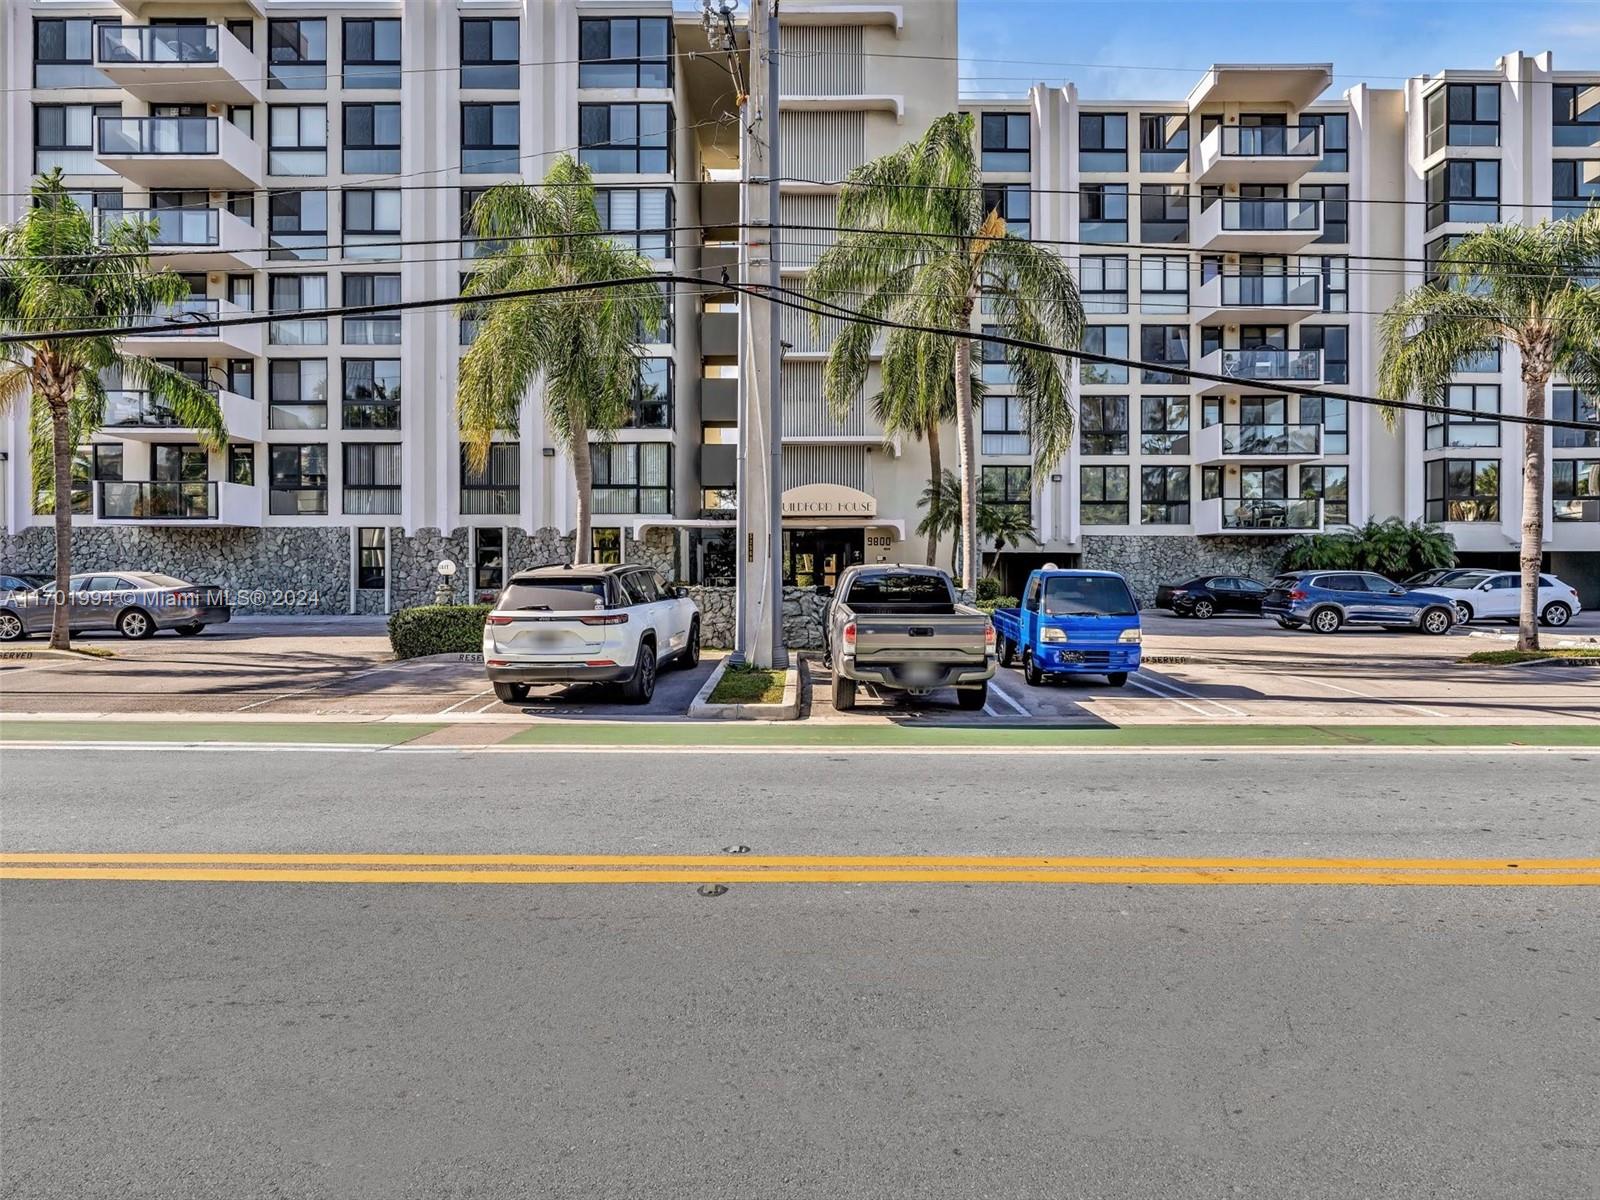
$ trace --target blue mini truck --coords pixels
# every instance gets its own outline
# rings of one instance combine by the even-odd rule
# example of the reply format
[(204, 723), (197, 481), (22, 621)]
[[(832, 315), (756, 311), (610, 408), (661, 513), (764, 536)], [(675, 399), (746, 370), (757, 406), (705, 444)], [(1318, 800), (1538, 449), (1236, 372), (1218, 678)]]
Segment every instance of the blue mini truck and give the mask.
[(1010, 667), (1020, 656), (1028, 685), (1040, 686), (1050, 674), (1103, 674), (1114, 687), (1124, 685), (1130, 672), (1139, 670), (1142, 638), (1138, 605), (1124, 577), (1111, 572), (1046, 567), (1030, 573), (1020, 608), (1000, 608), (992, 613), (1000, 665)]

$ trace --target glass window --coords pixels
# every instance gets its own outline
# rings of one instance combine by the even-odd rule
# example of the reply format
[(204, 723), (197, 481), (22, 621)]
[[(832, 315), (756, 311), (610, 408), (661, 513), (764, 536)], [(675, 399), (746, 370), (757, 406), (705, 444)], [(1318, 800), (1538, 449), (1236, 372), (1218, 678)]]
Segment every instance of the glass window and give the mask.
[[(328, 308), (327, 274), (273, 274), (268, 279), (269, 312), (285, 313)], [(268, 344), (296, 346), (327, 344), (327, 320), (319, 317), (272, 320), (268, 326)]]
[(1559, 84), (1552, 87), (1553, 141), (1554, 146), (1571, 146), (1586, 147), (1600, 146), (1600, 83)]
[[(346, 272), (342, 280), (344, 306), (360, 307), (401, 301), (401, 274), (374, 274)], [(347, 316), (342, 319), (342, 342), (355, 345), (399, 345), (401, 336), (401, 316), (396, 313), (387, 315)]]
[(672, 87), (670, 21), (664, 17), (620, 17), (616, 18), (582, 18), (579, 23), (579, 88), (643, 89)]
[(1449, 160), (1429, 170), (1426, 177), (1426, 228), (1432, 229), (1445, 222), (1493, 222), (1499, 220), (1499, 161), (1494, 159)]
[(1187, 241), (1189, 228), (1189, 199), (1186, 185), (1142, 184), (1140, 190), (1140, 239), (1145, 242), (1163, 243)]
[(1425, 518), (1430, 522), (1493, 522), (1499, 520), (1499, 486), (1500, 464), (1498, 459), (1435, 459), (1425, 463)]
[(399, 258), (398, 240), (401, 230), (401, 192), (397, 189), (346, 189), (343, 194), (344, 254), (347, 259), (387, 260)]
[(394, 430), (401, 428), (401, 372), (399, 359), (347, 359), (343, 360), (342, 427), (347, 430)]
[(1560, 459), (1551, 462), (1553, 517), (1554, 521), (1600, 522), (1600, 459)]
[(1190, 399), (1186, 396), (1146, 396), (1141, 399), (1141, 452), (1146, 455), (1186, 455), (1190, 453)]
[(357, 588), (364, 590), (383, 590), (386, 586), (386, 540), (384, 527), (361, 527), (358, 533)]
[(471, 464), (467, 446), (460, 448), (461, 476), (461, 514), (466, 515), (516, 515), (520, 509), (520, 447), (518, 442), (495, 442), (490, 445), (487, 461), (482, 469), (475, 469)]
[(1083, 241), (1099, 243), (1128, 241), (1128, 188), (1126, 184), (1106, 184), (1086, 183), (1080, 185), (1080, 204), (1081, 208), (1080, 235)]
[(670, 106), (665, 104), (579, 104), (579, 161), (598, 174), (641, 174), (666, 173), (672, 169), (671, 141), (672, 119)]
[(1441, 449), (1495, 447), (1500, 445), (1500, 427), (1497, 419), (1500, 411), (1500, 389), (1498, 385), (1452, 384), (1447, 388), (1446, 408), (1456, 411), (1432, 410), (1424, 414), (1425, 434), (1425, 450)]
[(513, 173), (519, 170), (520, 154), (520, 105), (516, 102), (495, 103), (464, 103), (461, 107), (461, 170), (462, 174)]
[(269, 447), (270, 478), (269, 511), (272, 515), (327, 515), (327, 448), (325, 444), (274, 444)]
[(1600, 201), (1600, 160), (1556, 160), (1552, 166), (1552, 179), (1553, 219), (1575, 218)]
[(1186, 313), (1189, 307), (1188, 285), (1189, 265), (1187, 257), (1182, 255), (1145, 255), (1140, 258), (1141, 313)]
[(499, 527), (475, 527), (472, 532), (473, 544), (473, 581), (477, 597), (482, 602), (492, 603), (504, 585), (505, 563), (505, 530)]
[(1129, 451), (1128, 396), (1084, 395), (1079, 398), (1079, 450), (1083, 455), (1124, 455)]
[(103, 21), (88, 17), (34, 18), (34, 86), (38, 88), (111, 87), (110, 81), (94, 65), (94, 42), (98, 26), (116, 27), (116, 21)]
[(1348, 488), (1349, 468), (1344, 465), (1306, 465), (1299, 468), (1300, 496), (1305, 499), (1321, 499), (1324, 524), (1349, 524)]
[(397, 89), (401, 86), (401, 20), (396, 18), (364, 19), (344, 18), (343, 23), (343, 87), (350, 90)]
[[(1149, 325), (1141, 327), (1141, 362), (1188, 366), (1190, 361), (1189, 348), (1189, 327), (1185, 325)], [(1145, 384), (1179, 384), (1185, 382), (1185, 377), (1170, 372), (1145, 367), (1141, 373)]]
[(395, 515), (400, 512), (401, 492), (401, 443), (362, 442), (345, 444), (343, 448), (343, 511), (347, 514), (374, 514)]
[(1081, 113), (1079, 117), (1080, 152), (1080, 170), (1085, 172), (1098, 171), (1127, 171), (1127, 116), (1123, 113)]
[[(1129, 331), (1126, 325), (1109, 326), (1095, 325), (1085, 327), (1080, 346), (1085, 352), (1126, 359), (1129, 353)], [(1097, 363), (1080, 358), (1080, 382), (1085, 385), (1124, 384), (1129, 383), (1129, 368), (1125, 365)]]
[(1348, 184), (1325, 185), (1302, 185), (1299, 191), (1301, 198), (1321, 200), (1323, 231), (1317, 242), (1345, 244), (1349, 242)]
[(1322, 362), (1322, 380), (1326, 383), (1349, 384), (1349, 331), (1346, 326), (1302, 325), (1300, 331), (1300, 349), (1305, 350), (1317, 350), (1321, 352)]
[(673, 218), (673, 193), (669, 188), (602, 188), (596, 190), (595, 201), (602, 228), (617, 235), (617, 243), (636, 249), (647, 258), (664, 259), (672, 257), (673, 236), (671, 229)]
[(350, 104), (343, 105), (343, 169), (347, 174), (398, 173), (401, 166), (401, 111), (399, 103), (376, 103)]
[(1322, 280), (1322, 305), (1324, 313), (1347, 312), (1349, 307), (1348, 256), (1324, 256), (1317, 260)]
[[(1558, 385), (1552, 389), (1551, 415), (1554, 419), (1592, 423), (1600, 422), (1600, 402), (1570, 386)], [(1600, 431), (1558, 428), (1552, 429), (1552, 443), (1555, 448), (1600, 448)]]
[(1013, 465), (1007, 466), (986, 465), (982, 467), (980, 486), (989, 503), (1032, 511), (1032, 470), (1030, 466)]
[(1320, 160), (1310, 168), (1312, 173), (1346, 173), (1349, 169), (1348, 115), (1341, 113), (1303, 114), (1300, 119), (1301, 126), (1317, 126), (1320, 130), (1322, 153)]
[(594, 480), (592, 495), (596, 514), (636, 513), (645, 514), (666, 514), (671, 510), (671, 446), (667, 443), (615, 443), (592, 445)]
[(1186, 466), (1146, 466), (1141, 469), (1141, 525), (1182, 525), (1190, 522), (1190, 468)]
[(1140, 170), (1147, 172), (1169, 172), (1182, 170), (1187, 166), (1189, 145), (1187, 116), (1183, 114), (1162, 113), (1158, 114), (1140, 114)]
[(309, 176), (327, 175), (327, 110), (325, 105), (271, 105), (268, 111), (269, 144), (268, 151), (268, 173), (276, 175)]
[(308, 19), (273, 19), (268, 22), (268, 89), (322, 90), (326, 88), (327, 41), (327, 21), (322, 18)]
[(326, 359), (272, 359), (268, 365), (268, 429), (323, 429), (327, 427), (327, 398), (328, 364)]
[(227, 480), (232, 483), (244, 486), (255, 486), (255, 450), (253, 445), (245, 443), (233, 443), (228, 446), (227, 455)]
[(1493, 147), (1499, 145), (1499, 84), (1446, 84), (1425, 97), (1425, 153), (1431, 154), (1447, 146)]
[(81, 105), (36, 105), (34, 109), (34, 173), (43, 174), (58, 166), (68, 175), (112, 173), (111, 169), (98, 162), (94, 152), (100, 120), (121, 117), (120, 105)]
[(1031, 192), (1026, 184), (984, 184), (983, 189), (983, 203), (986, 212), (997, 212), (1005, 223), (1007, 232), (1024, 239), (1031, 237)]
[(989, 456), (1024, 455), (1031, 453), (1026, 418), (1026, 405), (1018, 395), (991, 395), (983, 396), (982, 411), (981, 452)]
[(632, 411), (627, 428), (669, 429), (673, 427), (673, 360), (665, 357), (648, 357), (640, 359), (640, 380), (633, 399)]
[(1302, 397), (1300, 401), (1300, 420), (1302, 424), (1320, 424), (1323, 428), (1322, 451), (1328, 455), (1348, 454), (1348, 401), (1341, 397), (1331, 396)]
[(516, 89), (519, 85), (519, 19), (514, 17), (499, 18), (463, 18), (461, 24), (461, 71), (460, 84), (463, 89)]
[(269, 196), (269, 260), (321, 261), (327, 259), (327, 194), (325, 190), (276, 190)]
[[(596, 564), (603, 565), (621, 564), (622, 560), (621, 530), (617, 527), (592, 527), (591, 532), (591, 561)], [(630, 588), (629, 599), (635, 602), (644, 602), (632, 594)], [(630, 583), (634, 577), (624, 578), (624, 584)]]
[(229, 19), (226, 23), (229, 33), (243, 46), (248, 50), (254, 51), (254, 23), (248, 19)]
[(980, 124), (981, 154), (981, 170), (995, 172), (1028, 172), (1031, 167), (1031, 115), (1027, 113), (982, 113)]
[(1079, 258), (1079, 285), (1080, 297), (1085, 313), (1125, 313), (1128, 309), (1128, 255), (1084, 255)]

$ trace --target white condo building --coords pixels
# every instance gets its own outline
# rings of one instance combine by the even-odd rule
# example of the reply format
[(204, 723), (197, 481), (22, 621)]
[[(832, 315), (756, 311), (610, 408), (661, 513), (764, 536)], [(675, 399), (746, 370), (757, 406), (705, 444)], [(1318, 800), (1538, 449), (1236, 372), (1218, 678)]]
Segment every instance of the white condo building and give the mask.
[[(1159, 582), (1201, 571), (1272, 572), (1290, 535), (1393, 516), (1436, 521), (1455, 536), (1463, 561), (1512, 565), (1520, 520), (1520, 433), (1496, 423), (1406, 414), (1391, 431), (1378, 410), (1342, 396), (1376, 393), (1377, 317), (1449, 241), (1488, 221), (1533, 222), (1578, 211), (1600, 195), (1600, 71), (1557, 71), (1552, 55), (1508, 54), (1488, 69), (1421, 73), (1399, 88), (1335, 88), (1331, 64), (1217, 64), (1181, 100), (1103, 101), (1045, 84), (1012, 101), (958, 96), (956, 0), (892, 4), (784, 0), (781, 121), (784, 224), (832, 225), (839, 178), (958, 108), (973, 112), (987, 198), (1011, 225), (1072, 260), (1089, 316), (1088, 348), (1141, 360), (1143, 369), (1084, 366), (1074, 372), (1075, 443), (1063, 460), (1037, 472), (1002, 354), (984, 353), (979, 443), (986, 482), (1031, 513), (1041, 542), (1004, 555), (1008, 574), (1046, 561), (1123, 570), (1146, 597)], [(652, 560), (672, 577), (709, 588), (731, 583), (741, 332), (738, 295), (714, 285), (739, 276), (740, 122), (729, 65), (694, 13), (662, 0), (365, 0), (314, 6), (287, 0), (1, 0), (0, 220), (17, 216), (34, 175), (58, 166), (96, 220), (153, 209), (162, 262), (190, 278), (189, 312), (230, 315), (453, 296), (478, 251), (461, 217), (481, 188), (540, 180), (557, 153), (572, 153), (594, 170), (603, 221), (667, 272), (700, 276), (710, 287), (668, 286), (672, 315), (653, 343), (632, 426), (596, 450), (595, 555)], [(382, 317), (284, 320), (128, 340), (217, 388), (230, 445), (208, 453), (142, 394), (112, 387), (105, 427), (84, 446), (75, 471), (78, 568), (138, 566), (252, 591), (313, 591), (315, 611), (381, 611), (432, 597), (440, 557), (459, 561), (458, 595), (493, 590), (509, 570), (564, 557), (574, 519), (570, 464), (544, 428), (537, 391), (482, 473), (464, 465), (454, 422), (457, 362), (473, 330), (450, 307)], [(868, 402), (839, 422), (820, 400), (827, 340), (791, 311), (782, 326), (785, 583), (809, 590), (853, 560), (922, 560), (917, 500), (929, 478), (926, 447), (875, 427)], [(1546, 506), (1551, 568), (1600, 604), (1600, 435), (1553, 430)], [(0, 558), (12, 569), (48, 568), (52, 546), (29, 473), (26, 411), (0, 423)], [(1518, 357), (1513, 349), (1463, 367), (1451, 404), (1488, 415), (1522, 411)], [(828, 233), (782, 232), (782, 268), (798, 281)], [(1551, 414), (1595, 421), (1596, 400), (1555, 383)], [(1187, 380), (1161, 364), (1224, 375), (1225, 384)]]

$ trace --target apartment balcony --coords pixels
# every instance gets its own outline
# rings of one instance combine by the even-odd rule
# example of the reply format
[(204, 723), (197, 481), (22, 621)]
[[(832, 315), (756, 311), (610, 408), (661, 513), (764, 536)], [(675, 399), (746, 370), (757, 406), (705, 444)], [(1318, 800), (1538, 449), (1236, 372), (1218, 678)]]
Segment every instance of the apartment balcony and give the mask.
[(262, 523), (261, 487), (215, 481), (96, 481), (94, 488), (94, 515), (99, 521), (159, 526), (257, 526)]
[(1201, 210), (1193, 224), (1193, 248), (1221, 252), (1234, 251), (1246, 253), (1282, 253), (1298, 251), (1322, 235), (1321, 202), (1314, 199), (1244, 199), (1236, 197), (1222, 197)]
[[(114, 4), (130, 16), (138, 18), (151, 9), (159, 9), (169, 6), (173, 0), (113, 0)], [(266, 17), (266, 0), (231, 0), (246, 11), (240, 14), (258, 17)]]
[(725, 444), (703, 444), (700, 448), (700, 482), (703, 489), (733, 488), (737, 483), (737, 446)]
[(96, 161), (142, 188), (181, 187), (211, 189), (246, 189), (258, 186), (262, 177), (261, 155), (257, 144), (238, 127), (215, 116), (199, 117), (102, 117), (97, 124)]
[(1285, 184), (1297, 181), (1321, 161), (1322, 152), (1319, 126), (1252, 126), (1222, 125), (1212, 129), (1200, 143), (1196, 183), (1213, 185), (1268, 183)]
[(1281, 392), (1284, 384), (1313, 386), (1322, 382), (1322, 351), (1314, 349), (1293, 350), (1261, 347), (1246, 349), (1219, 349), (1202, 356), (1196, 368), (1198, 372), (1227, 376), (1230, 383), (1195, 379), (1196, 394), (1209, 396), (1228, 395), (1269, 394)]
[[(156, 358), (180, 358), (259, 357), (263, 352), (264, 340), (261, 324), (231, 326), (201, 326), (130, 334), (122, 340), (125, 352)], [(165, 306), (147, 316), (146, 323), (152, 326), (247, 316), (249, 312), (229, 302), (207, 297), (191, 297), (176, 304)]]
[[(111, 390), (106, 393), (105, 419), (102, 424), (102, 432), (124, 439), (148, 441), (169, 441), (176, 437), (187, 441), (199, 432), (195, 428), (183, 425), (173, 412), (146, 390)], [(222, 411), (224, 427), (230, 438), (241, 441), (262, 441), (264, 436), (263, 406), (257, 401), (230, 391), (218, 389), (214, 394)]]
[(737, 358), (739, 351), (738, 313), (709, 312), (701, 315), (701, 354), (708, 358)]
[(1203, 427), (1193, 437), (1194, 456), (1200, 464), (1245, 463), (1276, 465), (1311, 462), (1322, 457), (1322, 425), (1312, 423), (1234, 424), (1222, 423)]
[(261, 268), (265, 260), (265, 237), (263, 233), (225, 208), (211, 207), (169, 207), (165, 208), (96, 209), (97, 230), (102, 238), (112, 226), (121, 221), (142, 221), (156, 226), (149, 241), (155, 265), (180, 271), (253, 270)]
[(703, 378), (700, 382), (700, 410), (702, 423), (712, 425), (738, 424), (739, 415), (739, 380), (732, 378)]
[(196, 101), (235, 104), (258, 104), (263, 96), (260, 66), (252, 52), (222, 26), (165, 24), (159, 22), (146, 25), (98, 25), (94, 45), (95, 64), (114, 84), (140, 99), (157, 104)]
[(1255, 274), (1233, 271), (1219, 274), (1201, 283), (1195, 293), (1191, 306), (1196, 321), (1202, 323), (1254, 324), (1284, 324), (1321, 312), (1322, 284), (1320, 275), (1313, 273), (1279, 274)]
[(1222, 497), (1198, 501), (1194, 511), (1195, 532), (1200, 536), (1289, 536), (1323, 530), (1321, 499), (1271, 499), (1261, 498), (1249, 499)]

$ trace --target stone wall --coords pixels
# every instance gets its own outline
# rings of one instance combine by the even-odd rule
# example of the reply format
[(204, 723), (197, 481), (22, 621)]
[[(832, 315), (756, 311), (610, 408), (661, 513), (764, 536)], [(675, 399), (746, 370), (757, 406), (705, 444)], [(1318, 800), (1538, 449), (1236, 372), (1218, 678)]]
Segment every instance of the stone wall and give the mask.
[[(823, 644), (823, 616), (828, 600), (811, 589), (785, 587), (783, 599), (784, 644), (791, 650), (819, 650)], [(734, 645), (735, 625), (734, 605), (735, 588), (692, 586), (687, 591), (701, 611), (702, 642), (710, 647), (730, 648)]]
[(1160, 584), (1180, 582), (1205, 573), (1233, 573), (1266, 581), (1276, 574), (1287, 544), (1284, 538), (1200, 538), (1184, 536), (1122, 535), (1110, 536), (1084, 535), (1079, 565), (1084, 569), (1109, 570), (1124, 574), (1138, 599), (1151, 603)]

